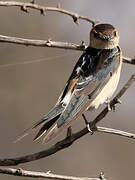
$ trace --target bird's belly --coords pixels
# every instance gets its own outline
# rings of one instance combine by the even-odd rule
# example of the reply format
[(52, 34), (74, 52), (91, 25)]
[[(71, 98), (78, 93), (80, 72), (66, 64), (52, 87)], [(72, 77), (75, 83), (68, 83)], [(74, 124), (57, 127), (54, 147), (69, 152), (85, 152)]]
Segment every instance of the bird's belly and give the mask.
[(116, 89), (120, 78), (121, 64), (120, 64), (119, 68), (117, 70), (112, 76), (108, 82), (102, 90), (93, 101), (88, 108), (90, 110), (94, 108), (95, 109), (97, 109), (99, 105), (101, 105), (102, 104), (112, 96)]

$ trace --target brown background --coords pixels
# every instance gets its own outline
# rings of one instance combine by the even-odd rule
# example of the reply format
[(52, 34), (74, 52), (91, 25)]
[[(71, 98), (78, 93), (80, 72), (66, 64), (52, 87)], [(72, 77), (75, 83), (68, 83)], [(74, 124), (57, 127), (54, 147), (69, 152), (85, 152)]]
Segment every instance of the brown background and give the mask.
[[(29, 47), (21, 46), (17, 45), (0, 43), (0, 114), (1, 118), (0, 135), (0, 157), (14, 157), (36, 152), (46, 148), (50, 145), (44, 146), (40, 141), (36, 143), (31, 142), (34, 134), (29, 136), (19, 143), (15, 144), (13, 142), (20, 133), (34, 122), (42, 117), (43, 114), (48, 112), (55, 103), (75, 63), (82, 52), (49, 48)], [(111, 180), (121, 180), (134, 179), (135, 159), (135, 141), (127, 138), (111, 135), (97, 133), (92, 136), (88, 135), (80, 139), (69, 148), (47, 158), (25, 164), (19, 165), (18, 168), (23, 168), (28, 170), (45, 171), (51, 170), (54, 173), (67, 175), (92, 177), (98, 176), (101, 171), (104, 171), (107, 177)], [(24, 13), (17, 8), (8, 8), (0, 7), (0, 34), (5, 35), (37, 39), (46, 39), (50, 38), (55, 40), (79, 43), (83, 40), (88, 44), (88, 37), (91, 26), (89, 23), (81, 21), (79, 26), (73, 23), (71, 18), (61, 14), (52, 12), (48, 12), (45, 17), (40, 15), (37, 11), (31, 10), (29, 14)], [(124, 55), (131, 57), (135, 56), (135, 39), (134, 35), (135, 23), (135, 13), (134, 9), (135, 5), (135, 0), (118, 0), (101, 0), (70, 0), (66, 1), (62, 0), (56, 1), (42, 0), (36, 2), (41, 3), (45, 6), (56, 6), (59, 1), (63, 8), (89, 17), (95, 19), (99, 19), (103, 23), (110, 23), (117, 27), (120, 35), (120, 44)], [(104, 120), (99, 124), (102, 125), (135, 133), (134, 109), (135, 105), (135, 100), (134, 96), (135, 86), (133, 85), (125, 94), (121, 99), (123, 103), (118, 105), (115, 113), (110, 112)], [(121, 78), (118, 89), (119, 89), (134, 71), (135, 66), (124, 64), (122, 70)], [(73, 130), (75, 131), (85, 126), (81, 118), (74, 123)], [(0, 175), (0, 179), (5, 180), (18, 180), (19, 177)], [(86, 113), (90, 121), (104, 107), (101, 107), (98, 112)], [(55, 142), (65, 134), (64, 132)], [(36, 60), (42, 60), (37, 63)]]

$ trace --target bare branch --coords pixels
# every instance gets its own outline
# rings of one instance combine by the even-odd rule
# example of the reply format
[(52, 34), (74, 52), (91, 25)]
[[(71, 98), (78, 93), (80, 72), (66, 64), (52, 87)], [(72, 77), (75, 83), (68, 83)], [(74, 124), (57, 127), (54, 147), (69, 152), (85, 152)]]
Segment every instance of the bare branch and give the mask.
[[(47, 40), (39, 40), (27, 39), (15, 37), (6, 36), (2, 35), (0, 35), (0, 42), (5, 43), (9, 43), (22, 45), (31, 46), (44, 47), (48, 47), (64, 49), (75, 50), (84, 51), (87, 47), (84, 42), (83, 40), (80, 45), (73, 43), (63, 42), (57, 41), (53, 41), (49, 39)], [(126, 63), (135, 65), (135, 58), (123, 57), (123, 62)]]
[[(68, 136), (62, 140), (53, 145), (49, 148), (43, 151), (38, 152), (36, 153), (23, 156), (15, 158), (6, 158), (0, 159), (0, 166), (14, 166), (19, 164), (28, 162), (40, 159), (51, 155), (54, 154), (59, 151), (70, 146), (75, 141), (79, 139), (85, 135), (89, 133), (89, 132), (86, 126), (85, 128), (73, 134), (70, 135), (72, 136)], [(113, 129), (102, 127), (96, 127), (96, 124), (100, 121), (106, 116), (108, 112), (108, 108), (106, 107), (91, 123), (90, 121), (90, 125), (94, 132), (95, 131), (96, 131), (104, 133), (108, 133), (122, 136), (130, 138), (135, 139), (135, 134), (128, 133), (123, 131)], [(111, 102), (111, 106), (112, 108), (115, 104), (119, 103), (119, 99), (127, 90), (132, 84), (135, 80), (135, 74), (133, 74), (128, 81), (114, 98)]]
[(64, 49), (79, 50), (85, 50), (87, 46), (86, 47), (84, 43), (82, 43), (79, 45), (72, 43), (65, 42), (55, 41), (49, 40), (51, 39), (45, 40), (37, 40), (27, 39), (15, 37), (6, 36), (0, 35), (0, 42), (6, 43), (10, 43), (23, 45), (30, 46), (48, 47), (59, 48)]
[(134, 58), (124, 57), (123, 58), (123, 62), (126, 63), (135, 65), (135, 56)]
[(96, 21), (84, 16), (82, 16), (78, 14), (68, 11), (59, 7), (47, 7), (43, 6), (33, 3), (18, 2), (14, 1), (0, 1), (0, 6), (11, 7), (11, 6), (15, 6), (20, 7), (21, 10), (28, 13), (29, 11), (27, 10), (32, 9), (34, 9), (40, 11), (41, 14), (44, 15), (45, 15), (47, 11), (52, 11), (57, 12), (68, 15), (68, 16), (72, 17), (73, 21), (77, 24), (79, 23), (79, 19), (84, 20), (90, 23), (92, 23), (93, 26), (100, 21)]
[[(57, 48), (65, 49), (78, 50), (84, 50), (88, 47), (82, 42), (82, 43), (83, 44), (79, 45), (72, 43), (63, 42), (48, 40), (38, 40), (26, 39), (14, 37), (0, 35), (0, 42), (11, 43), (23, 45), (30, 46), (50, 47)], [(57, 7), (46, 7), (35, 4), (35, 1), (31, 1), (31, 3), (20, 2), (12, 1), (0, 1), (0, 6), (8, 7), (15, 6), (20, 7), (22, 11), (28, 12), (28, 9), (34, 9), (40, 11), (41, 14), (45, 15), (45, 12), (48, 11), (54, 11), (62, 13), (72, 17), (75, 23), (78, 23), (78, 20), (81, 19), (89, 22), (93, 24), (93, 26), (100, 21), (95, 21), (87, 17), (83, 16), (77, 14), (66, 10), (61, 8), (59, 4)], [(123, 62), (135, 65), (135, 58), (123, 57)]]
[(20, 169), (6, 168), (0, 168), (0, 173), (5, 174), (24, 177), (40, 178), (54, 179), (65, 180), (106, 180), (104, 177), (103, 179), (101, 175), (97, 178), (80, 177), (76, 177), (70, 176), (60, 175), (54, 174), (49, 171), (45, 173), (43, 172), (28, 171), (18, 168)]
[[(19, 157), (15, 158), (6, 158), (0, 159), (0, 166), (15, 166), (19, 164), (30, 162), (36, 160), (47, 157), (58, 152), (59, 151), (68, 147), (72, 145), (72, 143), (78, 139), (79, 139), (90, 132), (87, 130), (89, 129), (85, 128), (80, 131), (77, 131), (79, 132), (73, 134), (69, 139), (69, 137), (65, 138), (62, 140), (58, 142), (54, 145), (53, 145), (49, 148), (45, 150), (35, 153)], [(110, 128), (102, 127), (97, 126), (95, 131), (102, 133), (107, 133), (115, 135), (123, 136), (129, 138), (135, 139), (135, 134), (130, 133), (119, 130), (114, 129)]]
[(116, 135), (123, 136), (129, 138), (135, 139), (135, 134), (130, 133), (123, 131), (110, 128), (102, 127), (97, 126), (97, 132), (107, 133)]

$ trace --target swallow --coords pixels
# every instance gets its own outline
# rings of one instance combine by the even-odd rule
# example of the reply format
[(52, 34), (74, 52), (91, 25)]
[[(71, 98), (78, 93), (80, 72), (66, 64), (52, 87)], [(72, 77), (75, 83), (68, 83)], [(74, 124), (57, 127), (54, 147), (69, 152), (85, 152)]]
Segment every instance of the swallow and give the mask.
[(33, 129), (41, 125), (43, 125), (33, 140), (39, 139), (45, 132), (46, 135), (42, 143), (47, 143), (58, 135), (62, 131), (70, 126), (72, 122), (76, 120), (81, 114), (84, 118), (84, 113), (88, 110), (96, 109), (102, 104), (107, 102), (108, 104), (109, 100), (115, 91), (117, 87), (120, 77), (121, 68), (122, 62), (122, 53), (121, 49), (119, 45), (119, 37), (117, 29), (110, 24), (98, 24), (91, 29), (90, 34), (90, 41), (89, 45), (83, 53), (76, 64), (57, 102), (53, 109), (47, 114), (43, 116), (41, 120), (37, 122), (30, 128), (25, 131), (24, 137), (29, 129)]

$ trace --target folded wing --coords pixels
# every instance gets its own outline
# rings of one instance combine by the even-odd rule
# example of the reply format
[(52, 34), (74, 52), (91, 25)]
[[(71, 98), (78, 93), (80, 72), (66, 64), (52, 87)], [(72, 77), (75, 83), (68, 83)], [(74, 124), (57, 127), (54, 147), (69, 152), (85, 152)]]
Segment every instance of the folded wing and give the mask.
[[(96, 55), (92, 56), (92, 53), (89, 54), (87, 51), (81, 56), (70, 77), (70, 81), (71, 83), (74, 79), (78, 79), (77, 80), (72, 89), (72, 93), (71, 94), (68, 102), (65, 107), (65, 108), (59, 117), (56, 124), (54, 125), (45, 137), (43, 143), (47, 143), (54, 138), (64, 129), (70, 126), (72, 121), (76, 120), (83, 112), (87, 110), (87, 109), (106, 84), (110, 79), (120, 65), (120, 48), (116, 48), (112, 50), (99, 50)], [(65, 94), (68, 94), (68, 87), (67, 90)], [(84, 66), (77, 66), (77, 65), (81, 65), (80, 64)], [(79, 70), (80, 72), (77, 71)], [(63, 100), (64, 102), (64, 97)]]

